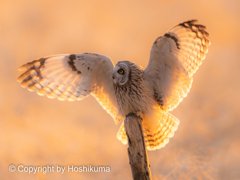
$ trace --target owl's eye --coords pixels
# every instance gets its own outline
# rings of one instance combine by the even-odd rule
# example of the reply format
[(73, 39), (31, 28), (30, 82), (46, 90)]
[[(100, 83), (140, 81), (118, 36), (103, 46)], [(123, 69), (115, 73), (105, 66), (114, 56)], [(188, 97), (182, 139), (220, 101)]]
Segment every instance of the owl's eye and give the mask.
[(124, 70), (123, 69), (119, 69), (118, 72), (118, 73), (123, 75), (124, 74)]

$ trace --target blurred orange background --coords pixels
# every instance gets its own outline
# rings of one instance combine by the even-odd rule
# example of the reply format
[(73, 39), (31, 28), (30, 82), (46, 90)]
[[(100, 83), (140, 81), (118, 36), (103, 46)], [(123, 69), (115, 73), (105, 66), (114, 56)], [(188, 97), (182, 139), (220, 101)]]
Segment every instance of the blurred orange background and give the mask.
[[(94, 52), (109, 56), (115, 64), (122, 60), (129, 60), (146, 67), (148, 62), (151, 46), (155, 39), (177, 24), (190, 19), (198, 19), (201, 24), (206, 25), (210, 36), (211, 45), (205, 60), (195, 75), (191, 91), (179, 106), (172, 112), (181, 122), (179, 128), (167, 146), (159, 150), (148, 152), (152, 171), (153, 179), (173, 180), (178, 179), (230, 180), (240, 179), (240, 113), (239, 109), (240, 101), (240, 33), (240, 0), (211, 0), (193, 1), (189, 0), (175, 1), (158, 0), (148, 1), (131, 0), (113, 1), (100, 1), (96, 0), (86, 1), (71, 0), (67, 1), (27, 0), (18, 1), (10, 0), (0, 0), (0, 80), (1, 84), (0, 93), (0, 179), (22, 180), (85, 179), (132, 179), (127, 152), (127, 147), (115, 138), (119, 127), (115, 125), (113, 120), (102, 108), (93, 97), (88, 97), (82, 101), (72, 102), (54, 100), (39, 96), (22, 88), (16, 80), (20, 74), (17, 70), (22, 64), (48, 55), (59, 54)], [(32, 174), (16, 172), (10, 174), (8, 167), (12, 164), (16, 165), (33, 166), (58, 165), (62, 166), (73, 165), (111, 166), (111, 173), (74, 173), (66, 172), (62, 174), (56, 172), (44, 174), (42, 173)]]

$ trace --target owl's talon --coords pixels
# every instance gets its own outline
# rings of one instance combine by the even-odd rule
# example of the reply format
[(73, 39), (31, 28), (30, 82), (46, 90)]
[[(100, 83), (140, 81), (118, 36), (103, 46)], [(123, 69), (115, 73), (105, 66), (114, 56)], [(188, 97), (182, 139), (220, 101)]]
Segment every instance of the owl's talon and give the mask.
[(142, 121), (143, 119), (143, 113), (139, 111), (136, 113), (137, 117), (139, 117)]
[(142, 121), (144, 119), (142, 118), (143, 116), (142, 112), (139, 111), (135, 113), (133, 112), (129, 112), (126, 116), (126, 117), (133, 116), (137, 117), (138, 118)]

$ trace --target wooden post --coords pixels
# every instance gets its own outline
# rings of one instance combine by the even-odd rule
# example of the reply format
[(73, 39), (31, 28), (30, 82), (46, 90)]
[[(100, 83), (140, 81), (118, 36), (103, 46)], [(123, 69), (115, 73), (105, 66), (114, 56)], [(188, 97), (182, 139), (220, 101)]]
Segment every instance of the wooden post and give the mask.
[(143, 133), (142, 124), (141, 125), (142, 118), (133, 113), (129, 113), (124, 121), (124, 123), (126, 134), (128, 138), (128, 146), (129, 144), (128, 150), (129, 162), (131, 166), (132, 176), (134, 180), (152, 180), (150, 168), (148, 158), (148, 156)]

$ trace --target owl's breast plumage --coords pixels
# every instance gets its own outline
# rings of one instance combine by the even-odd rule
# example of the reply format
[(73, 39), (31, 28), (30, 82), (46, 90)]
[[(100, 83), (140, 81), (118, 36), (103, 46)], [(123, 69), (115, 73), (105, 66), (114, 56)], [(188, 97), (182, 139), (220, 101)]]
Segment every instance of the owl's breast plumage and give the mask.
[(153, 107), (155, 102), (153, 98), (153, 96), (145, 85), (143, 81), (136, 83), (129, 83), (128, 85), (124, 86), (114, 86), (115, 92), (116, 97), (118, 106), (119, 113), (123, 116), (124, 116), (131, 112), (138, 113), (136, 112), (141, 112), (144, 114), (150, 112)]

